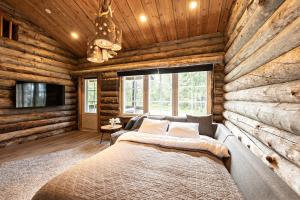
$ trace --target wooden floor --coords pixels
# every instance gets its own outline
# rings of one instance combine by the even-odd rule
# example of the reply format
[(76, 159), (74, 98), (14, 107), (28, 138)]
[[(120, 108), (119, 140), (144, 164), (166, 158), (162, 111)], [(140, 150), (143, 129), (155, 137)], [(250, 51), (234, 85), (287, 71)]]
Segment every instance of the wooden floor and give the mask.
[(62, 135), (58, 135), (37, 140), (31, 141), (21, 144), (14, 145), (3, 148), (0, 149), (0, 163), (15, 160), (26, 158), (39, 155), (75, 148), (80, 148), (80, 150), (88, 152), (97, 153), (109, 146), (109, 141), (107, 140), (103, 141), (102, 144), (99, 143), (100, 139), (100, 135), (94, 132), (82, 131), (73, 131)]

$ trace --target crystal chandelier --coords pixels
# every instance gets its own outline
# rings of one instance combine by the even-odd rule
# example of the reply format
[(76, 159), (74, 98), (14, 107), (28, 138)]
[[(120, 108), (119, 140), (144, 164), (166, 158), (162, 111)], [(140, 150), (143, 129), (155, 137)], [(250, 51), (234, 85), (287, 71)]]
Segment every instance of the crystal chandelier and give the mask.
[(88, 43), (87, 54), (87, 60), (91, 62), (100, 63), (105, 62), (103, 61), (108, 61), (109, 58), (114, 58), (112, 57), (118, 54), (115, 52), (121, 50), (122, 46), (121, 47), (122, 37), (122, 32), (118, 26), (114, 22), (112, 18), (111, 0), (104, 0), (103, 6), (99, 3), (99, 12), (96, 18), (95, 23), (95, 37)]

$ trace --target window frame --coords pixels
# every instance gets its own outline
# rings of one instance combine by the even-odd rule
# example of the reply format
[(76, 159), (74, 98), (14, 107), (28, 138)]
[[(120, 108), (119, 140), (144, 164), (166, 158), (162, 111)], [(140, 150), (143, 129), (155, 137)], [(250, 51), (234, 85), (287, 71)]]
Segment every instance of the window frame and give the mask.
[[(178, 84), (178, 73), (172, 73), (172, 115), (174, 116), (178, 116)], [(206, 71), (207, 75), (207, 114), (211, 114), (212, 112), (212, 101), (213, 97), (212, 96), (213, 92), (213, 88), (214, 88), (212, 80), (213, 80), (213, 75), (212, 71)], [(143, 114), (150, 112), (149, 111), (149, 75), (143, 75), (144, 85), (144, 90), (143, 109), (144, 107)], [(124, 82), (125, 78), (121, 77), (119, 94), (120, 92), (120, 110), (122, 115), (131, 116), (136, 116), (141, 114), (128, 113), (124, 113)]]
[[(3, 13), (0, 12), (0, 38), (6, 38), (12, 40), (18, 41), (19, 28), (19, 24), (15, 22), (16, 21), (12, 18)], [(4, 24), (6, 21), (8, 24), (8, 30), (5, 29)], [(4, 30), (8, 31), (8, 35), (6, 37), (4, 34)]]
[[(97, 114), (98, 106), (97, 98), (98, 94), (98, 90), (97, 89), (98, 85), (98, 81), (97, 78), (84, 78), (83, 81), (84, 94), (83, 111), (84, 114)], [(95, 99), (96, 97), (95, 104), (96, 102), (95, 107), (95, 112), (88, 112), (87, 109), (86, 110), (89, 101), (88, 100), (88, 92), (90, 91), (94, 91), (95, 93)], [(96, 86), (95, 90), (88, 90), (88, 88), (87, 84), (86, 84), (88, 80), (95, 80), (96, 82)]]

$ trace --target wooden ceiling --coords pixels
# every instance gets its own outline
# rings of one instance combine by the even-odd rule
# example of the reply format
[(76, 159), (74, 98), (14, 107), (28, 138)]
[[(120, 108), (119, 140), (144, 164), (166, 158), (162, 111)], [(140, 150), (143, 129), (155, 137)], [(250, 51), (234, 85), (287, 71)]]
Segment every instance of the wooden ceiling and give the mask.
[[(190, 0), (112, 0), (113, 17), (116, 23), (120, 26), (123, 31), (123, 49), (132, 49), (154, 43), (191, 37), (203, 34), (219, 32), (223, 32), (226, 25), (230, 9), (234, 0), (197, 0), (197, 6), (193, 11), (189, 7)], [(98, 0), (7, 0), (3, 0), (34, 23), (41, 27), (57, 40), (65, 44), (74, 53), (79, 57), (86, 57), (86, 43), (94, 34), (94, 27), (93, 23), (98, 9)], [(80, 38), (76, 41), (69, 36), (72, 31), (77, 32)], [(148, 20), (143, 24), (139, 19), (141, 15), (146, 15)], [(51, 15), (45, 12), (46, 8), (52, 10)]]

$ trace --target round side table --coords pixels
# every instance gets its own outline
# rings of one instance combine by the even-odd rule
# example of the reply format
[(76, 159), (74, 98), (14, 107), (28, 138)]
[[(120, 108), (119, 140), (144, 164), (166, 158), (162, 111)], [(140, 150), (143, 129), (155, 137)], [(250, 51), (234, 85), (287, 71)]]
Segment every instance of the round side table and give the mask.
[(101, 131), (100, 129), (101, 137), (100, 143), (101, 145), (102, 141), (104, 133), (109, 133), (111, 138), (111, 134), (115, 132), (120, 130), (122, 127), (122, 125), (116, 124), (118, 125), (114, 125), (113, 128), (111, 125), (107, 125), (101, 126)]

